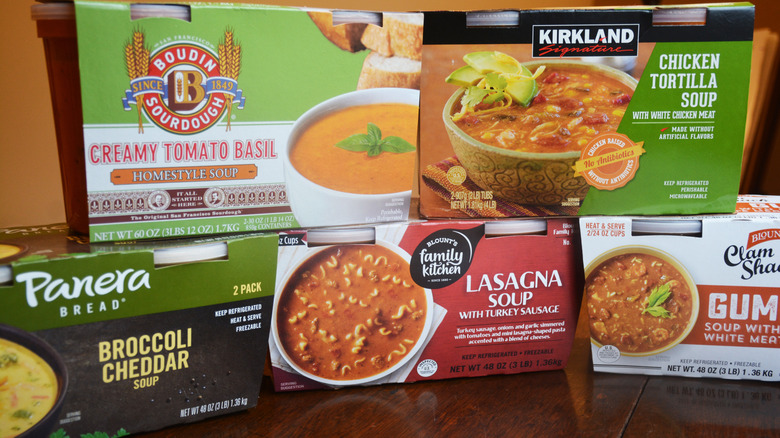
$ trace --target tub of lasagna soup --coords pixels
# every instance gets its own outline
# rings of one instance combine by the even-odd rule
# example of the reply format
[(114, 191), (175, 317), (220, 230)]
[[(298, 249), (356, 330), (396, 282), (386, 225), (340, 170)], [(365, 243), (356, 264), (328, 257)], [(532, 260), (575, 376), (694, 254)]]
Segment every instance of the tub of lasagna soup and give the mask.
[(280, 232), (277, 286), (269, 349), (275, 390), (282, 391), (343, 388), (349, 386), (370, 385), (560, 369), (566, 366), (573, 339), (579, 305), (581, 279), (574, 219), (523, 219), (494, 221), (430, 221), (380, 225), (363, 229), (341, 230), (318, 229)]

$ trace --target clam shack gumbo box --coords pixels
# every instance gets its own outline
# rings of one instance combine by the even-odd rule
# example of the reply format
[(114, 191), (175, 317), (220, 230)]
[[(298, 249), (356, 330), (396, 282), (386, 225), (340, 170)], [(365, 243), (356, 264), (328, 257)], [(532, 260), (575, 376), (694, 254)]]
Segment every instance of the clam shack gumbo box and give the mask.
[(269, 348), (275, 390), (288, 391), (370, 385), (560, 369), (566, 365), (572, 345), (580, 303), (581, 271), (574, 219), (551, 219), (547, 220), (414, 222), (352, 229), (321, 229), (280, 233), (277, 287)]
[[(273, 233), (138, 244), (88, 244), (83, 237), (69, 234), (67, 226), (8, 228), (0, 230), (0, 281), (0, 348), (9, 339), (45, 357), (53, 372), (53, 393), (38, 395), (46, 420), (39, 422), (31, 436), (84, 436), (91, 433), (111, 436), (155, 430), (168, 426), (249, 409), (257, 404), (265, 359), (275, 280), (277, 235)], [(0, 374), (11, 389), (0, 392), (3, 427), (13, 427), (4, 436), (20, 434), (17, 423), (34, 415), (39, 407), (34, 396), (28, 407), (24, 393), (15, 394), (13, 402), (2, 398), (16, 391), (14, 365), (14, 353), (3, 350)], [(40, 382), (38, 375), (31, 382)]]
[[(63, 69), (76, 78), (81, 92), (69, 97), (60, 94), (75, 88), (71, 82), (59, 83), (59, 74), (50, 78), (55, 105), (69, 102), (78, 118), (65, 111), (55, 111), (57, 125), (77, 124), (76, 135), (60, 136), (61, 158), (69, 223), (79, 232), (88, 233), (92, 242), (163, 238), (319, 226), (407, 220), (415, 176), (422, 27), (422, 14), (335, 11), (245, 4), (201, 3), (163, 5), (78, 1), (73, 4), (39, 4), (32, 9), (47, 48), (51, 69)], [(54, 43), (65, 41), (78, 47), (78, 64), (64, 64)], [(60, 34), (62, 17), (69, 9), (75, 22), (70, 39)]]
[(681, 217), (598, 217), (580, 218), (586, 281), (585, 292), (594, 371), (606, 372), (780, 381), (780, 326), (778, 322), (778, 305), (780, 286), (777, 279), (780, 247), (780, 197), (739, 196), (736, 214)]
[(746, 117), (752, 45), (754, 7), (746, 2), (691, 6), (453, 12), (425, 12), (424, 73), (421, 84), (420, 211), (426, 217), (492, 217), (613, 214), (692, 214), (734, 211), (739, 183)]

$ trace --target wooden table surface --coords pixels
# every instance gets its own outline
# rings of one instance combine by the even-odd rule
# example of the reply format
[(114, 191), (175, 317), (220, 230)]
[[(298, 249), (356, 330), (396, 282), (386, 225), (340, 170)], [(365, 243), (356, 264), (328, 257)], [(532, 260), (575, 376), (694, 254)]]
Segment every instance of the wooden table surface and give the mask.
[(258, 406), (247, 411), (153, 432), (143, 437), (280, 437), (284, 436), (393, 437), (477, 437), (488, 436), (569, 437), (780, 437), (780, 383), (593, 373), (586, 319), (581, 315), (570, 360), (564, 370), (342, 389), (335, 391), (314, 391), (275, 393), (268, 377), (264, 379)]

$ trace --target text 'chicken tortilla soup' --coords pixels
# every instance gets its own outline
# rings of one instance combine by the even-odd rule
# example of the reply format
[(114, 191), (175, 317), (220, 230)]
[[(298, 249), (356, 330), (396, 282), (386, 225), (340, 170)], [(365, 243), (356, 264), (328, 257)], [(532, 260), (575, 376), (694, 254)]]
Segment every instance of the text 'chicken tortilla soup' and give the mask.
[(313, 375), (332, 380), (356, 380), (376, 375), (393, 367), (409, 354), (420, 339), (424, 331), (428, 309), (425, 290), (412, 281), (407, 261), (389, 249), (379, 245), (347, 245), (329, 247), (317, 253), (303, 263), (290, 278), (279, 299), (275, 324), (282, 347), (299, 368)]
[(614, 345), (623, 353), (646, 353), (662, 349), (679, 340), (686, 332), (691, 323), (694, 301), (689, 285), (678, 269), (669, 262), (653, 255), (638, 253), (630, 253), (613, 257), (604, 262), (591, 272), (586, 281), (586, 289), (591, 337), (603, 345)]
[(475, 105), (474, 111), (462, 113), (462, 105), (456, 105), (453, 109), (453, 120), (459, 128), (472, 138), (489, 145), (509, 150), (534, 153), (553, 153), (573, 151), (581, 151), (588, 142), (599, 134), (616, 131), (633, 94), (633, 87), (588, 65), (558, 65), (552, 64), (544, 66), (543, 72), (536, 78), (538, 93), (530, 102), (527, 107), (517, 103), (506, 105), (507, 102)]

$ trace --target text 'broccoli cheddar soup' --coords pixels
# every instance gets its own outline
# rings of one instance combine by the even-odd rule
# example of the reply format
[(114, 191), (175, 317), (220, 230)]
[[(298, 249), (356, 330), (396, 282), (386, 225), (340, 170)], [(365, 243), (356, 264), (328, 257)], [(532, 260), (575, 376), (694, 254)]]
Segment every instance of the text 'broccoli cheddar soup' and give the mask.
[(685, 336), (691, 325), (696, 303), (690, 285), (680, 270), (670, 262), (654, 255), (636, 252), (614, 256), (597, 266), (587, 278), (585, 292), (587, 296), (590, 329), (592, 338), (602, 344), (615, 346), (624, 354), (639, 354), (657, 351), (673, 344)]
[(338, 381), (351, 381), (368, 378), (392, 369), (407, 357), (421, 339), (425, 330), (428, 305), (425, 289), (415, 284), (411, 279), (408, 262), (390, 249), (380, 245), (338, 245), (325, 248), (308, 258), (293, 273), (282, 291), (276, 308), (275, 325), (281, 348), (296, 367), (313, 376)]

